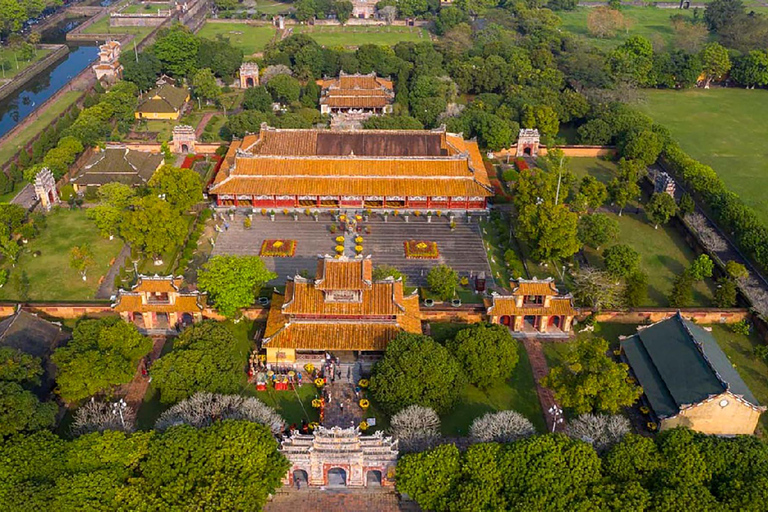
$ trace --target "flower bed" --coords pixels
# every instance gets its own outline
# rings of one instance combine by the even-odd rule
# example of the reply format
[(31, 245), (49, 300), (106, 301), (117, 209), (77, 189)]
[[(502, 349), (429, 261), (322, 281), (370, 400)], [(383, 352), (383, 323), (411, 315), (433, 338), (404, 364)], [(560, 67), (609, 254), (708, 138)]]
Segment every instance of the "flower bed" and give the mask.
[(436, 242), (428, 241), (409, 240), (404, 242), (405, 256), (408, 259), (436, 259), (440, 256)]
[(189, 169), (193, 166), (196, 161), (201, 160), (205, 160), (205, 156), (203, 155), (187, 155), (184, 160), (182, 164), (181, 168), (185, 169)]
[(294, 257), (296, 246), (296, 240), (276, 240), (270, 239), (263, 242), (260, 252), (260, 256), (265, 257)]
[(515, 167), (516, 165), (518, 171), (528, 170), (530, 168), (529, 167), (526, 161), (522, 158), (517, 158), (515, 161)]

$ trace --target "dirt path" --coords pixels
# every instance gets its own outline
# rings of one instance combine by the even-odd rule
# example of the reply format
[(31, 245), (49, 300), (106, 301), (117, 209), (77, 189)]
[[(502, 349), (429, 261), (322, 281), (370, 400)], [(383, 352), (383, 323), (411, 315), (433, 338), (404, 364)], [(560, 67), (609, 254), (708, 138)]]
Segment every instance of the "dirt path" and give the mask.
[[(548, 374), (549, 370), (548, 365), (543, 350), (541, 341), (531, 338), (527, 338), (522, 340), (525, 348), (531, 365), (536, 386), (536, 390), (547, 425), (548, 431), (553, 432), (553, 416), (547, 411), (557, 403), (551, 391), (543, 387), (539, 384), (540, 380)], [(565, 430), (565, 423), (559, 423), (556, 428), (556, 431), (561, 432)]]
[(108, 271), (96, 294), (96, 299), (108, 299), (115, 295), (117, 291), (114, 284), (116, 276), (130, 254), (130, 247), (126, 244), (125, 244)]

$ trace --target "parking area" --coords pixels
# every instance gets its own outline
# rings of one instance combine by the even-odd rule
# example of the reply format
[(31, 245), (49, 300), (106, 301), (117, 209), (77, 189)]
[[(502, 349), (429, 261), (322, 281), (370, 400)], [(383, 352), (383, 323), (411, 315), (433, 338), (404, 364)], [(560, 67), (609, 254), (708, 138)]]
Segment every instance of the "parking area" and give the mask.
[[(359, 231), (364, 239), (362, 255), (372, 255), (375, 265), (389, 264), (408, 275), (408, 285), (424, 285), (429, 269), (438, 264), (447, 264), (463, 275), (476, 275), (480, 272), (485, 272), (490, 286), (492, 278), (479, 226), (476, 222), (467, 223), (466, 219), (457, 219), (455, 229), (451, 231), (448, 219), (444, 217), (432, 219), (431, 224), (423, 217), (411, 217), (407, 223), (402, 217), (390, 217), (387, 223), (380, 218), (361, 223)], [(232, 221), (227, 217), (228, 229), (218, 234), (213, 254), (259, 255), (263, 241), (269, 239), (288, 239), (297, 241), (295, 256), (288, 258), (264, 258), (265, 264), (279, 275), (276, 284), (283, 284), (287, 277), (305, 271), (314, 276), (317, 255), (335, 254), (336, 238), (341, 232), (331, 233), (330, 226), (335, 223), (326, 215), (317, 220), (302, 214), (297, 219), (278, 213), (274, 221), (257, 213), (253, 216), (250, 228), (245, 228), (245, 215), (239, 212)], [(433, 260), (405, 259), (404, 244), (408, 240), (420, 240), (437, 242), (440, 258)], [(370, 228), (370, 234), (365, 233), (365, 228)]]

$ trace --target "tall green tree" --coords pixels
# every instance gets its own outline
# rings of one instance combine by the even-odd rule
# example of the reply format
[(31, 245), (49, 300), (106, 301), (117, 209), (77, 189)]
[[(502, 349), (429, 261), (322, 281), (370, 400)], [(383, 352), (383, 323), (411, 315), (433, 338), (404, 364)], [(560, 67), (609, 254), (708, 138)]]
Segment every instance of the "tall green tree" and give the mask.
[(529, 244), (531, 251), (531, 257), (539, 261), (568, 258), (579, 250), (580, 246), (577, 234), (578, 215), (572, 212), (563, 204), (556, 205), (546, 202), (526, 206), (518, 215), (517, 224), (519, 233)]
[(79, 321), (73, 332), (71, 341), (66, 345), (55, 350), (52, 359), (58, 368), (57, 383), (57, 391), (64, 400), (70, 402), (78, 401), (121, 384), (130, 382), (136, 371), (139, 361), (149, 353), (152, 347), (152, 341), (139, 333), (135, 326), (115, 317), (103, 318), (105, 319)]
[(123, 218), (120, 224), (120, 234), (131, 246), (144, 254), (158, 256), (178, 246), (182, 241), (186, 233), (186, 221), (170, 203), (155, 196), (146, 196), (132, 200), (130, 208), (123, 212)]
[(639, 270), (640, 262), (640, 254), (631, 247), (625, 244), (616, 244), (606, 249), (603, 254), (605, 264), (606, 268), (612, 275), (625, 278), (635, 273)]
[(609, 344), (603, 338), (590, 337), (576, 341), (560, 365), (553, 367), (542, 381), (542, 385), (552, 390), (559, 403), (564, 407), (569, 408), (580, 414), (592, 412), (602, 412), (617, 413), (621, 407), (631, 405), (642, 395), (642, 389), (634, 384), (627, 381), (628, 365), (612, 361), (608, 356)]
[(450, 267), (446, 265), (438, 265), (429, 270), (427, 277), (427, 284), (431, 292), (439, 298), (443, 300), (449, 300), (453, 298), (458, 281), (458, 274)]
[(163, 71), (175, 77), (183, 77), (192, 74), (196, 68), (196, 58), (198, 51), (200, 41), (191, 31), (182, 25), (177, 24), (161, 33), (153, 46), (153, 54), (161, 61)]
[(216, 81), (216, 78), (211, 70), (206, 68), (196, 70), (192, 78), (192, 87), (196, 96), (207, 101), (214, 101), (221, 97), (222, 92)]
[(730, 70), (732, 65), (727, 49), (716, 42), (707, 44), (702, 50), (701, 57), (705, 79), (705, 87), (708, 87), (711, 82), (719, 80), (726, 76)]
[(645, 208), (645, 212), (649, 219), (657, 230), (659, 225), (667, 223), (671, 217), (677, 212), (677, 206), (674, 199), (669, 194), (663, 193), (655, 193), (651, 198)]
[(148, 184), (152, 189), (175, 209), (181, 212), (187, 212), (196, 204), (203, 200), (203, 184), (199, 174), (191, 169), (184, 169), (166, 165), (156, 171), (153, 175)]
[(518, 361), (518, 344), (512, 337), (508, 328), (498, 324), (491, 325), (481, 324), (476, 324), (470, 328), (459, 331), (448, 347), (462, 366), (470, 383), (484, 389), (489, 387), (496, 383), (509, 379)]
[(0, 381), (7, 381), (21, 383), (27, 383), (38, 384), (43, 373), (42, 362), (40, 358), (10, 347), (0, 347)]
[(577, 234), (578, 238), (582, 244), (589, 246), (598, 250), (602, 246), (617, 237), (619, 233), (619, 225), (617, 220), (606, 214), (599, 213), (589, 215), (585, 215), (579, 218), (577, 228)]
[(370, 390), (377, 403), (381, 405), (388, 413), (393, 414), (410, 405), (419, 405), (443, 412), (452, 408), (465, 380), (460, 365), (447, 349), (428, 336), (402, 332), (388, 343), (384, 356), (374, 367), (370, 381)]
[(13, 434), (26, 431), (30, 432), (50, 427), (55, 423), (55, 419), (58, 408), (54, 402), (40, 402), (36, 395), (25, 389), (19, 384), (15, 382), (0, 382), (0, 438)]
[(261, 259), (256, 256), (214, 256), (205, 263), (198, 273), (198, 285), (200, 289), (207, 292), (212, 301), (220, 312), (227, 317), (234, 317), (240, 309), (247, 307), (253, 304), (260, 292), (262, 286), (278, 276), (274, 273), (268, 270)]

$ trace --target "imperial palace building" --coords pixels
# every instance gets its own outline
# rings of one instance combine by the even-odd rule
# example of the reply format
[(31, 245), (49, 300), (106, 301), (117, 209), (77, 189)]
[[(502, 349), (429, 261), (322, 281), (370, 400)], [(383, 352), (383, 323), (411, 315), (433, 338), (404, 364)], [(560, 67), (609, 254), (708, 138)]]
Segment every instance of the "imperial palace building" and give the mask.
[(219, 207), (343, 209), (485, 210), (493, 191), (476, 142), (464, 140), (461, 135), (448, 133), (442, 128), (434, 130), (370, 130), (350, 131), (278, 129), (262, 125), (259, 135), (247, 135), (241, 140), (234, 140), (209, 191)]

